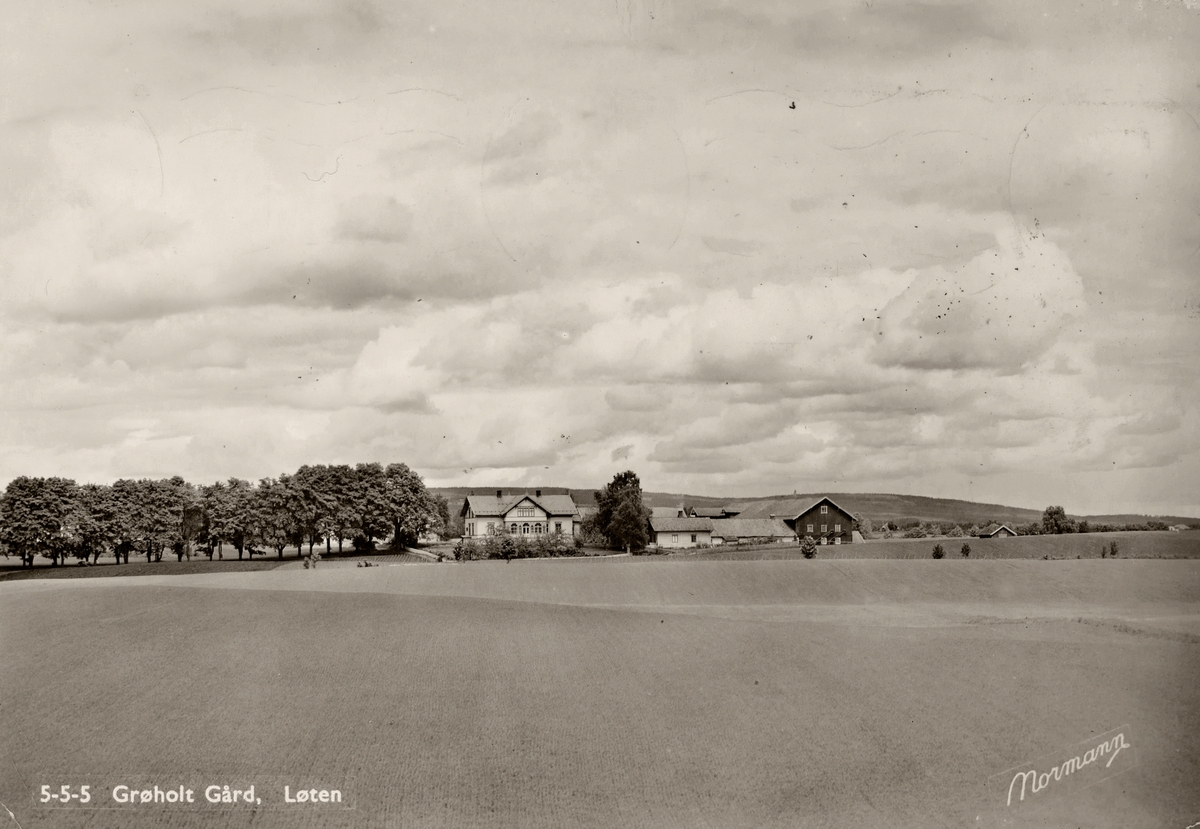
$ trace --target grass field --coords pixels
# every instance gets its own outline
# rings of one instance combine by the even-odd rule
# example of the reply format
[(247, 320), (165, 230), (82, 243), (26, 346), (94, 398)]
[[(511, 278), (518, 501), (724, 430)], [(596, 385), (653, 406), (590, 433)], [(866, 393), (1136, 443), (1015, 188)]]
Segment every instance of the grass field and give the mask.
[[(1029, 536), (988, 539), (972, 538), (872, 539), (860, 544), (819, 546), (816, 558), (822, 559), (911, 559), (930, 558), (935, 544), (942, 544), (947, 559), (958, 559), (963, 543), (970, 544), (970, 559), (1102, 559), (1101, 550), (1115, 541), (1119, 547), (1118, 558), (1200, 558), (1200, 532), (1131, 532)], [(796, 544), (747, 547), (718, 547), (673, 553), (671, 557), (715, 560), (782, 560), (802, 558)]]
[[(346, 567), (0, 583), (0, 797), (23, 827), (742, 827), (1187, 826), (1200, 818), (1200, 563), (1193, 561), (843, 561), (685, 562), (659, 559), (624, 567), (622, 560)], [(114, 781), (256, 783), (259, 790), (296, 786), (345, 786), (354, 810), (269, 805), (256, 811), (47, 809), (31, 804), (37, 786), (86, 779), (111, 787)], [(1136, 768), (1031, 811), (998, 814), (992, 774), (1123, 725), (1136, 752)]]

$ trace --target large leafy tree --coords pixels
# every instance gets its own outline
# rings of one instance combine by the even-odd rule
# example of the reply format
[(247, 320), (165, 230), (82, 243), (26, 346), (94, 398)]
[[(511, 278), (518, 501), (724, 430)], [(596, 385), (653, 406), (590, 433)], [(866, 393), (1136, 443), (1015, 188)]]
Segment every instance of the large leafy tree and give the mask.
[(337, 509), (338, 501), (328, 466), (320, 465), (312, 466), (304, 465), (291, 477), (291, 484), (295, 493), (302, 531), (307, 539), (310, 555), (318, 539), (325, 538), (328, 552), (332, 523), (332, 517)]
[(284, 550), (290, 543), (299, 547), (302, 542), (303, 527), (296, 496), (290, 485), (290, 477), (282, 474), (279, 479), (264, 478), (260, 481), (252, 500), (256, 538), (266, 546), (276, 550), (279, 558), (283, 557)]
[(357, 476), (354, 468), (347, 465), (335, 465), (327, 468), (327, 487), (333, 498), (333, 511), (328, 517), (328, 530), (338, 541), (339, 554), (342, 550), (344, 540), (355, 536), (359, 514), (356, 503)]
[(215, 484), (204, 489), (203, 501), (208, 521), (210, 538), (218, 544), (218, 556), (223, 557), (221, 546), (227, 542), (234, 546), (240, 561), (248, 541), (252, 541), (253, 525), (252, 502), (253, 488), (249, 482), (239, 478), (230, 478), (227, 482)]
[(640, 480), (633, 471), (625, 471), (614, 476), (613, 480), (601, 491), (594, 493), (597, 505), (596, 526), (611, 546), (629, 551), (643, 548), (648, 540), (648, 522), (651, 511), (643, 503)]
[(1043, 513), (1041, 529), (1044, 534), (1074, 533), (1077, 529), (1075, 520), (1068, 518), (1062, 506), (1048, 506)]
[(0, 504), (0, 539), (9, 551), (15, 552), (20, 558), (23, 566), (32, 566), (35, 555), (41, 554), (51, 558), (55, 566), (64, 559), (73, 542), (71, 534), (71, 519), (75, 506), (75, 482), (64, 478), (45, 478), (22, 476), (10, 481)]
[[(399, 547), (414, 544), (422, 532), (440, 521), (437, 502), (429, 495), (421, 476), (402, 463), (391, 463), (384, 471), (384, 482), (387, 519), (393, 532), (392, 547)], [(446, 521), (449, 514), (448, 502), (443, 504)]]
[(381, 463), (359, 463), (354, 469), (352, 496), (354, 516), (353, 526), (356, 531), (355, 538), (365, 538), (367, 548), (373, 547), (376, 541), (385, 537), (392, 528), (392, 514), (387, 477)]
[(119, 537), (118, 504), (111, 487), (93, 484), (86, 484), (77, 488), (71, 518), (71, 531), (75, 544), (75, 554), (82, 560), (87, 561), (90, 555), (93, 564), (97, 562), (101, 554), (111, 550), (116, 556)]

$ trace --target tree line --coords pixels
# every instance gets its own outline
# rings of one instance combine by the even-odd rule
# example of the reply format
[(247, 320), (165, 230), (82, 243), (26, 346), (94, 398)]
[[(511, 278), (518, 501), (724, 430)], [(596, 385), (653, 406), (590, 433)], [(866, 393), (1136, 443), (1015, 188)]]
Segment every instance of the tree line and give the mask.
[(257, 484), (236, 478), (197, 487), (178, 476), (165, 479), (121, 479), (110, 485), (80, 484), (65, 478), (20, 476), (9, 483), (0, 499), (0, 546), (5, 556), (16, 555), (26, 567), (40, 554), (58, 565), (74, 558), (83, 563), (96, 563), (102, 555), (111, 555), (120, 563), (128, 563), (130, 555), (146, 556), (147, 562), (160, 561), (167, 550), (182, 560), (198, 553), (223, 558), (226, 544), (236, 550), (239, 559), (271, 549), (282, 559), (285, 548), (308, 546), (309, 555), (322, 542), (329, 552), (335, 539), (340, 552), (349, 540), (356, 550), (369, 549), (391, 536), (393, 546), (410, 545), (425, 531), (445, 532), (451, 523), (447, 499), (429, 494), (420, 476), (403, 463), (347, 465), (304, 465), (294, 473), (261, 479)]

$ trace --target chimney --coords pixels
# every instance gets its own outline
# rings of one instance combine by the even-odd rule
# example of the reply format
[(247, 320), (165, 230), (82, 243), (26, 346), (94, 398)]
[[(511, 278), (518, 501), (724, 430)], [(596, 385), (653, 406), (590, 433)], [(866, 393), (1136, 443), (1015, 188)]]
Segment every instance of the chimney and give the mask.
[(776, 514), (771, 514), (770, 513), (769, 518), (773, 520), (776, 519)]
[(502, 492), (502, 490), (496, 490), (496, 495), (497, 499), (501, 499), (503, 497)]
[(542, 490), (538, 489), (536, 490), (535, 491), (535, 497), (540, 498), (541, 498), (542, 494)]

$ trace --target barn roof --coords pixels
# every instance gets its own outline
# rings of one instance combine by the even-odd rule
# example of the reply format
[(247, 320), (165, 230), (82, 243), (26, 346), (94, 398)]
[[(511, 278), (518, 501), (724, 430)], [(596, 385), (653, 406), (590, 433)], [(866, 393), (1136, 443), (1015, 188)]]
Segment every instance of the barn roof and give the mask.
[(793, 538), (795, 534), (780, 519), (728, 518), (713, 521), (713, 536), (727, 539), (740, 538), (762, 538), (766, 537), (783, 538)]
[(692, 510), (694, 517), (699, 517), (717, 519), (722, 519), (726, 517), (727, 513), (725, 507), (693, 507)]
[(992, 523), (982, 530), (980, 532), (979, 537), (992, 536), (999, 532), (1002, 528), (1016, 536), (1016, 531), (1006, 525), (997, 523)]
[(713, 521), (707, 518), (691, 518), (663, 517), (651, 516), (650, 521), (651, 529), (656, 532), (707, 532), (713, 529)]

